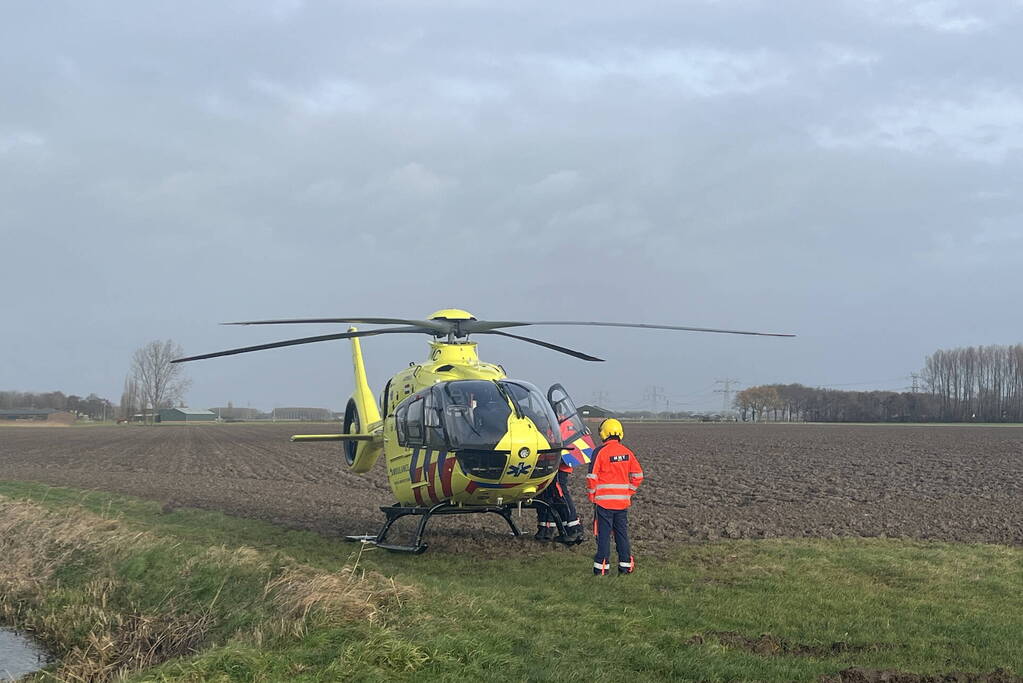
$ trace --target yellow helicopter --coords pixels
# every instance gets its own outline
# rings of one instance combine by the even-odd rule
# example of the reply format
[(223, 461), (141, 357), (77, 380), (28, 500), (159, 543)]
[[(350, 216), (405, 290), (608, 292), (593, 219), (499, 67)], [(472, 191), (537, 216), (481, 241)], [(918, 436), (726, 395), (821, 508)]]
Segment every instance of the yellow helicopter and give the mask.
[[(551, 343), (502, 331), (507, 328), (535, 325), (577, 325), (675, 330), (786, 337), (795, 335), (665, 325), (571, 321), (533, 322), (479, 320), (464, 309), (443, 309), (424, 320), (367, 317), (248, 321), (225, 324), (250, 325), (351, 323), (400, 326), (368, 330), (349, 329), (345, 332), (269, 343), (176, 359), (177, 363), (330, 340), (351, 339), (355, 386), (344, 413), (342, 434), (293, 435), (295, 442), (343, 441), (346, 464), (356, 473), (366, 473), (384, 454), (389, 482), (397, 503), (381, 508), (387, 518), (378, 534), (347, 537), (394, 551), (420, 553), (426, 550), (423, 538), (429, 518), (436, 515), (492, 513), (503, 516), (515, 536), (522, 535), (510, 515), (515, 508), (549, 508), (561, 538), (567, 537), (557, 511), (537, 497), (555, 477), (560, 462), (586, 463), (594, 444), (568, 393), (557, 383), (544, 394), (529, 382), (508, 378), (502, 366), (481, 361), (469, 335), (490, 334), (525, 341), (590, 362), (603, 359)], [(395, 333), (418, 333), (431, 335), (429, 359), (397, 372), (386, 384), (378, 400), (373, 397), (366, 375), (359, 338)], [(396, 520), (409, 515), (421, 517), (411, 546), (387, 543), (387, 534)]]

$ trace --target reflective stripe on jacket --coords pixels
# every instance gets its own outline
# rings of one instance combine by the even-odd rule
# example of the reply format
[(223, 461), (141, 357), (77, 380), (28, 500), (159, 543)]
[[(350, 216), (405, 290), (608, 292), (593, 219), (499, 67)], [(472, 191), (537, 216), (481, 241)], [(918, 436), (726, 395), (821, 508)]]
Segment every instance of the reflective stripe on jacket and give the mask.
[(616, 439), (611, 439), (594, 451), (587, 476), (587, 488), (590, 501), (606, 509), (620, 510), (628, 508), (631, 503), (631, 498), (643, 480), (643, 471), (634, 453)]

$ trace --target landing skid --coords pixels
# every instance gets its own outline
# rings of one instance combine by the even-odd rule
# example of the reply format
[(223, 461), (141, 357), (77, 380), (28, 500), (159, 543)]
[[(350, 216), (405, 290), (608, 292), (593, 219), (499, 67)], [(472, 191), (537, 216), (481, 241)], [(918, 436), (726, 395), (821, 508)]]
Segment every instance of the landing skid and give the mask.
[[(512, 535), (518, 537), (523, 535), (512, 518), (512, 512), (521, 509), (534, 509), (547, 508), (557, 527), (558, 536), (555, 540), (570, 546), (573, 542), (566, 542), (567, 534), (561, 519), (556, 510), (546, 502), (537, 499), (533, 499), (520, 504), (462, 507), (445, 502), (430, 507), (409, 507), (396, 504), (380, 508), (387, 518), (377, 535), (354, 535), (345, 537), (347, 541), (367, 543), (389, 551), (420, 554), (426, 551), (428, 546), (422, 541), (429, 519), (435, 515), (482, 514), (492, 513), (501, 516), (509, 525)], [(394, 522), (406, 516), (421, 516), (412, 545), (401, 545), (386, 543), (387, 536)]]

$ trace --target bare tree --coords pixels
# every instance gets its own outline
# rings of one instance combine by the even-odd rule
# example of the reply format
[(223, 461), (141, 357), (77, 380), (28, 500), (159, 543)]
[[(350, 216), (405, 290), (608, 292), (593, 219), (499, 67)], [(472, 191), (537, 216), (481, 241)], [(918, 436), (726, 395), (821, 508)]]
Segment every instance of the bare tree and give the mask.
[(747, 388), (736, 393), (733, 400), (733, 405), (740, 413), (741, 420), (746, 423), (747, 417), (752, 408), (752, 399)]
[(133, 375), (130, 374), (126, 376), (120, 402), (120, 417), (125, 420), (130, 421), (132, 417), (139, 409), (140, 394), (137, 381)]
[(136, 350), (132, 359), (131, 369), (132, 377), (137, 383), (143, 409), (149, 407), (154, 411), (162, 407), (172, 406), (174, 402), (182, 400), (190, 384), (190, 380), (184, 377), (183, 367), (170, 361), (184, 355), (183, 347), (171, 340), (161, 341), (156, 340)]
[(987, 346), (940, 350), (926, 358), (923, 373), (925, 385), (933, 396), (940, 401), (940, 419), (948, 421), (972, 421), (1013, 422), (1023, 421), (1023, 375), (1020, 371), (1020, 361), (1023, 357), (1023, 344), (1012, 346)]

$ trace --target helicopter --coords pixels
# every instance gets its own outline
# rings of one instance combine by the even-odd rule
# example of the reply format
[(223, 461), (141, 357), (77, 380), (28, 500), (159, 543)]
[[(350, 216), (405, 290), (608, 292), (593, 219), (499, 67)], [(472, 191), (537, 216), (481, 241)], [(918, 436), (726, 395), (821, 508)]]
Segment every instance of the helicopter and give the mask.
[[(567, 391), (558, 383), (544, 393), (530, 382), (509, 378), (501, 365), (481, 361), (472, 335), (494, 335), (523, 341), (590, 362), (603, 362), (600, 358), (576, 350), (501, 330), (534, 325), (621, 327), (780, 337), (795, 336), (786, 334), (638, 323), (575, 321), (526, 322), (481, 320), (462, 309), (441, 309), (424, 320), (379, 317), (317, 318), (232, 322), (225, 325), (344, 324), (398, 325), (362, 331), (351, 325), (346, 332), (287, 340), (174, 359), (175, 364), (288, 346), (344, 339), (351, 340), (355, 388), (345, 407), (341, 433), (294, 435), (293, 442), (342, 441), (345, 462), (354, 473), (368, 473), (383, 454), (395, 504), (381, 507), (386, 519), (377, 534), (345, 537), (397, 552), (422, 553), (428, 548), (423, 539), (429, 519), (437, 515), (493, 513), (504, 518), (514, 536), (522, 535), (511, 515), (516, 508), (549, 509), (561, 540), (567, 537), (562, 521), (554, 508), (538, 497), (556, 476), (561, 461), (574, 465), (588, 463), (595, 442)], [(376, 399), (367, 380), (360, 339), (384, 334), (425, 334), (431, 336), (429, 357), (392, 375)], [(387, 536), (396, 521), (407, 516), (421, 517), (411, 545), (388, 543)]]

